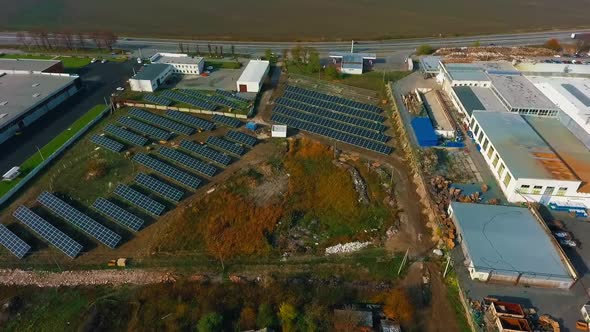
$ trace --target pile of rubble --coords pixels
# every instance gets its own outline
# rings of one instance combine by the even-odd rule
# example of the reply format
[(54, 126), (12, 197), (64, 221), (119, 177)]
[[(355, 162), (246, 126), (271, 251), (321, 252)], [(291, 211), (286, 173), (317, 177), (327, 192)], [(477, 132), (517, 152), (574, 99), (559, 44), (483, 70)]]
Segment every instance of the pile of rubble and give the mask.
[(505, 60), (509, 61), (516, 60), (522, 60), (531, 57), (549, 57), (555, 55), (554, 51), (546, 48), (524, 47), (511, 47), (489, 46), (483, 47), (466, 47), (444, 48), (438, 49), (434, 54), (443, 57), (444, 62), (458, 62), (481, 61), (488, 61)]
[(355, 241), (357, 242), (352, 242), (344, 244), (337, 244), (337, 245), (326, 248), (325, 251), (326, 255), (334, 254), (349, 253), (357, 251), (362, 249), (365, 248), (371, 244), (371, 242), (361, 242)]

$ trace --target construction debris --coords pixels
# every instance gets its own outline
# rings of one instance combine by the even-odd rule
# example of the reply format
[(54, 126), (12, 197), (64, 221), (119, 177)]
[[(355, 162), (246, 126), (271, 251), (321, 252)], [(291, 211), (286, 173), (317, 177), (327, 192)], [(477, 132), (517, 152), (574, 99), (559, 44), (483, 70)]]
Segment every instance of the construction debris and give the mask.
[(344, 244), (338, 244), (334, 246), (326, 248), (325, 251), (326, 255), (335, 254), (345, 253), (349, 253), (357, 251), (362, 249), (365, 248), (371, 244), (371, 242), (361, 242), (355, 241), (357, 242), (352, 242)]
[(549, 57), (554, 55), (555, 51), (546, 48), (524, 47), (510, 47), (488, 46), (482, 47), (469, 47), (439, 48), (433, 55), (442, 56), (444, 61), (448, 63), (457, 62), (466, 63), (464, 62), (483, 61), (493, 61), (504, 60), (508, 61), (519, 60), (523, 60), (532, 57)]

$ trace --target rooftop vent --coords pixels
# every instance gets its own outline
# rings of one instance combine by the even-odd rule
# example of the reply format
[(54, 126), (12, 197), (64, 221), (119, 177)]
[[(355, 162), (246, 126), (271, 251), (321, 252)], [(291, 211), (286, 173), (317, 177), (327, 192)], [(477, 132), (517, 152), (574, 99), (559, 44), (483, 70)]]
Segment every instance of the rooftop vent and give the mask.
[(0, 113), (0, 119), (1, 119), (7, 116), (9, 114), (5, 113)]
[(8, 101), (1, 101), (0, 104), (0, 106), (4, 106), (7, 105)]
[(37, 98), (41, 96), (41, 94), (40, 93), (36, 93), (32, 95), (34, 96), (32, 97)]
[(36, 83), (32, 84), (32, 87), (36, 87), (40, 85), (40, 83)]

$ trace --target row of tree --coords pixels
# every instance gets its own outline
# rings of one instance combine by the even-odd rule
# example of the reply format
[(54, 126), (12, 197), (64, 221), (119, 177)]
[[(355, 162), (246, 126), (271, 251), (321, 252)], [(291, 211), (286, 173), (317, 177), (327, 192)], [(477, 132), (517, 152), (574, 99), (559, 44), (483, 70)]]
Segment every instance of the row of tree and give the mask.
[(73, 50), (88, 47), (92, 42), (96, 48), (112, 50), (113, 46), (117, 41), (118, 37), (113, 31), (99, 31), (87, 33), (78, 32), (74, 32), (67, 30), (54, 32), (50, 32), (45, 30), (34, 30), (27, 32), (18, 32), (16, 36), (17, 42), (21, 45), (29, 49), (33, 46), (46, 50), (57, 49), (64, 49)]
[[(187, 43), (179, 42), (178, 49), (180, 53), (194, 53), (198, 55), (202, 55), (201, 50), (198, 44), (195, 44), (191, 49), (191, 45)], [(217, 57), (224, 58), (224, 45), (215, 45), (207, 44), (207, 54), (211, 57)], [(230, 54), (232, 58), (236, 58), (235, 50), (235, 46), (231, 44), (230, 49)]]
[(301, 70), (307, 73), (316, 73), (322, 70), (319, 52), (314, 48), (298, 45), (290, 50), (286, 49), (283, 50), (283, 61), (288, 65), (293, 65), (297, 67)]

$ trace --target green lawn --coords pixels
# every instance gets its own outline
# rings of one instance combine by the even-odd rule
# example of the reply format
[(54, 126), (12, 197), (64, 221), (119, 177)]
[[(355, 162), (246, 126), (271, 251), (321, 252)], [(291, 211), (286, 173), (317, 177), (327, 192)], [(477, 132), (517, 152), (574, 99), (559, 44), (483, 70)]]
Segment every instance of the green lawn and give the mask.
[(61, 133), (40, 149), (40, 153), (36, 153), (21, 164), (21, 175), (16, 180), (9, 182), (0, 182), (0, 196), (4, 194), (18, 183), (22, 178), (36, 167), (46, 158), (58, 149), (68, 140), (78, 132), (86, 125), (94, 119), (105, 109), (105, 105), (97, 105), (83, 115), (66, 130)]
[(231, 60), (232, 61), (214, 60), (206, 60), (205, 63), (205, 67), (211, 66), (215, 68), (216, 69), (240, 69), (241, 67), (241, 63)]
[(79, 69), (89, 64), (92, 58), (88, 57), (62, 56), (42, 55), (34, 54), (4, 54), (0, 56), (0, 58), (15, 59), (39, 59), (48, 60), (50, 59), (61, 60), (63, 64), (65, 69), (70, 71)]

